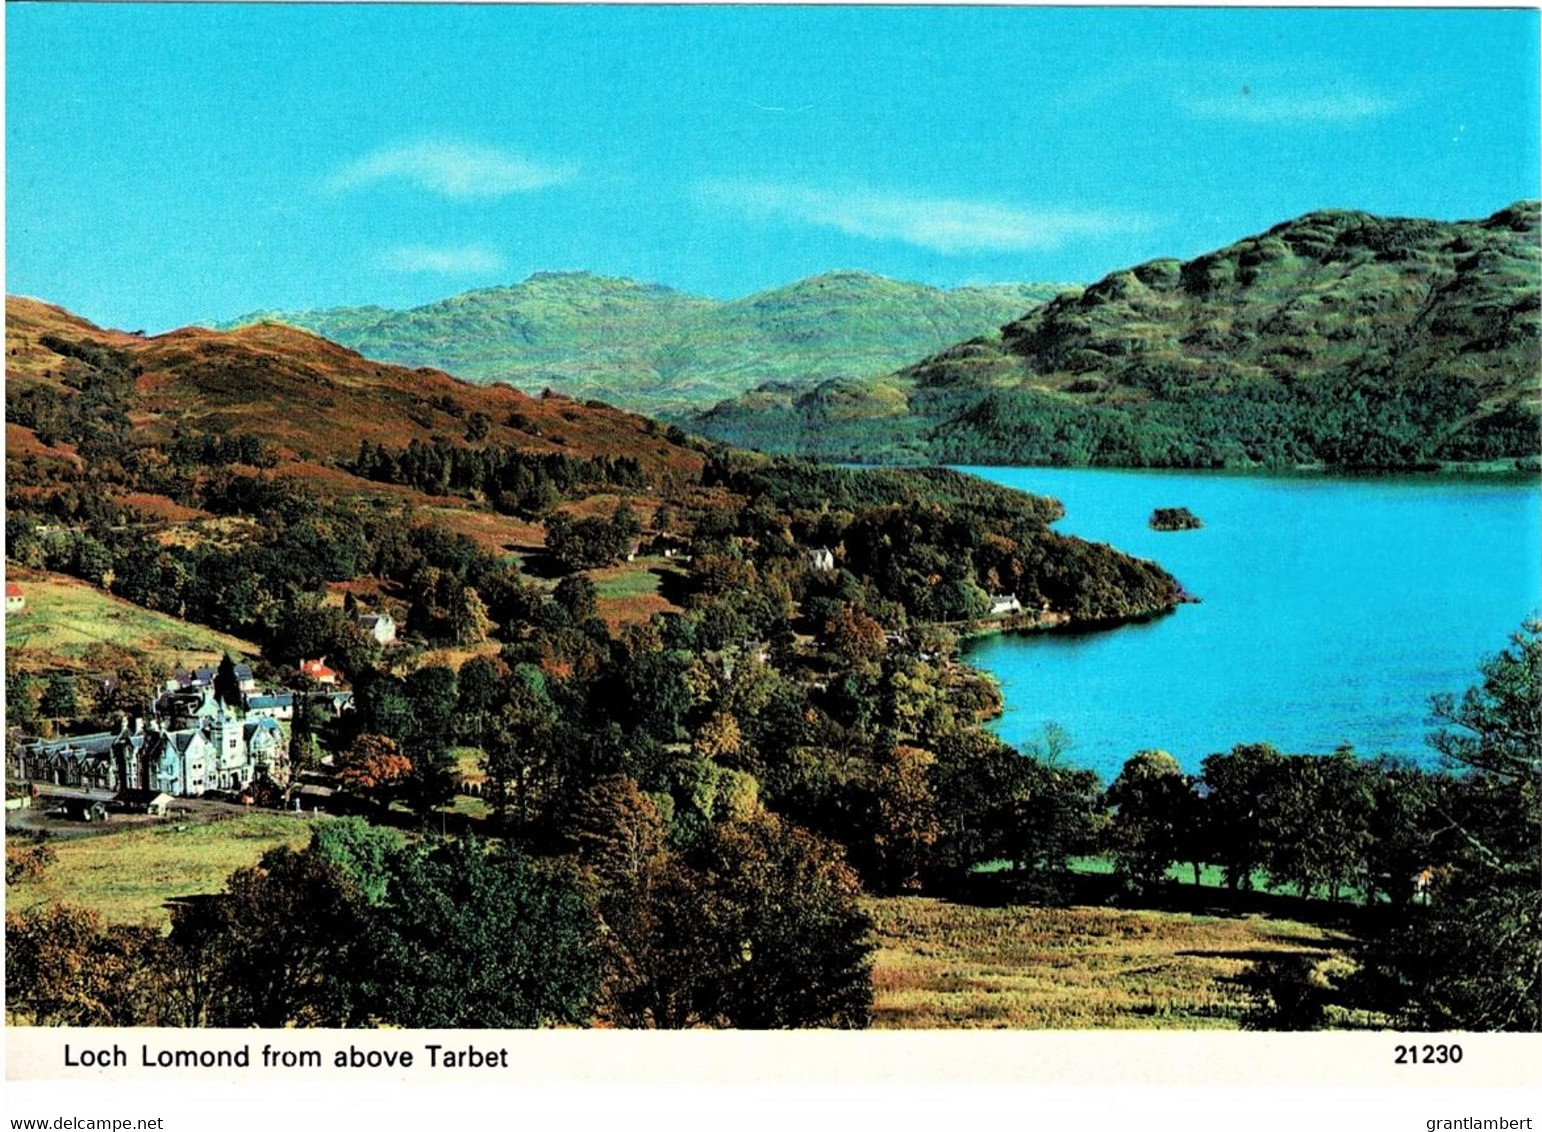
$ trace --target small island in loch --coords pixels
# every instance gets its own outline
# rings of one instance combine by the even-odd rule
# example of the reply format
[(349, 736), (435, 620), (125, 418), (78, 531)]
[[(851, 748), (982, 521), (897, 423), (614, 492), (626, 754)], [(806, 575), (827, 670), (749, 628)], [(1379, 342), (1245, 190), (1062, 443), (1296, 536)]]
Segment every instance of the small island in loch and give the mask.
[(1185, 507), (1155, 508), (1148, 522), (1151, 529), (1158, 531), (1178, 531), (1199, 529), (1203, 527), (1202, 520)]

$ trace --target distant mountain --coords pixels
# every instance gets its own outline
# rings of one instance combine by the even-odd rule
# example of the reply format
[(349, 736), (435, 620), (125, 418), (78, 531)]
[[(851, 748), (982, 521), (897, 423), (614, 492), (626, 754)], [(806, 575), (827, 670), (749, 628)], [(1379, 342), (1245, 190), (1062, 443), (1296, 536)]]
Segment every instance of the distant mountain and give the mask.
[(374, 306), (300, 311), (258, 311), (221, 325), (228, 329), (270, 320), (309, 330), (375, 358), (409, 366), (431, 366), (478, 383), (506, 381), (531, 393), (545, 388), (647, 412), (703, 408), (770, 381), (803, 389), (830, 377), (866, 377), (911, 363), (965, 336), (988, 331), (1065, 288), (1041, 284), (980, 286), (943, 290), (858, 272), (835, 272), (729, 302), (689, 295), (665, 287), (583, 273), (538, 273), (518, 285), (476, 290), (402, 312)]
[(1539, 375), (1539, 204), (1523, 201), (1479, 222), (1390, 219), (1353, 211), (1317, 211), (1188, 262), (1164, 258), (1113, 274), (1080, 292), (1064, 294), (989, 335), (970, 338), (917, 364), (879, 378), (829, 380), (810, 390), (769, 387), (720, 405), (691, 421), (696, 430), (735, 444), (842, 460), (1242, 467), (1312, 465), (1386, 467), (1537, 458)]

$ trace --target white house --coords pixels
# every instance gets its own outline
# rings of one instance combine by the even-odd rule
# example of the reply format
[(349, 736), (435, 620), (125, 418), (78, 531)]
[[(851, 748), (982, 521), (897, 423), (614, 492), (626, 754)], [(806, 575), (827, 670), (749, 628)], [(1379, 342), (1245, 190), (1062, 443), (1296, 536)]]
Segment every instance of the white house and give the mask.
[(397, 633), (397, 624), (389, 613), (361, 613), (356, 620), (362, 629), (382, 646), (391, 644), (395, 641)]

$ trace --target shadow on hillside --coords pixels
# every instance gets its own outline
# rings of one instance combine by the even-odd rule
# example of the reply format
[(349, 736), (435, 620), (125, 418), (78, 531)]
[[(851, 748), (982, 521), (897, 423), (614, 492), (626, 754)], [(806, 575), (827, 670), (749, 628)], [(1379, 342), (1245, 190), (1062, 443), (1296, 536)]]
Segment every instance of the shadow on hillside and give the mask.
[(557, 580), (572, 572), (561, 565), (554, 555), (542, 548), (532, 548), (521, 550), (521, 573), (531, 577), (547, 581)]
[(684, 607), (689, 593), (688, 577), (679, 569), (671, 567), (651, 567), (648, 572), (658, 579), (658, 594), (673, 605)]

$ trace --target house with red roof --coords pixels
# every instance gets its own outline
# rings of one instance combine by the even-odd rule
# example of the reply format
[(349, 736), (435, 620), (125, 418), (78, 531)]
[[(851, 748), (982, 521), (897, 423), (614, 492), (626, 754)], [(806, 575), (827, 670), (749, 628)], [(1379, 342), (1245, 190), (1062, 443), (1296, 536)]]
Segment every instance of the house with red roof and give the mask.
[(302, 676), (307, 677), (319, 684), (334, 685), (338, 682), (339, 674), (325, 664), (325, 657), (315, 660), (302, 660), (299, 669)]
[(25, 598), (22, 588), (15, 583), (7, 582), (5, 586), (5, 608), (7, 613), (13, 613), (21, 611), (25, 605)]

